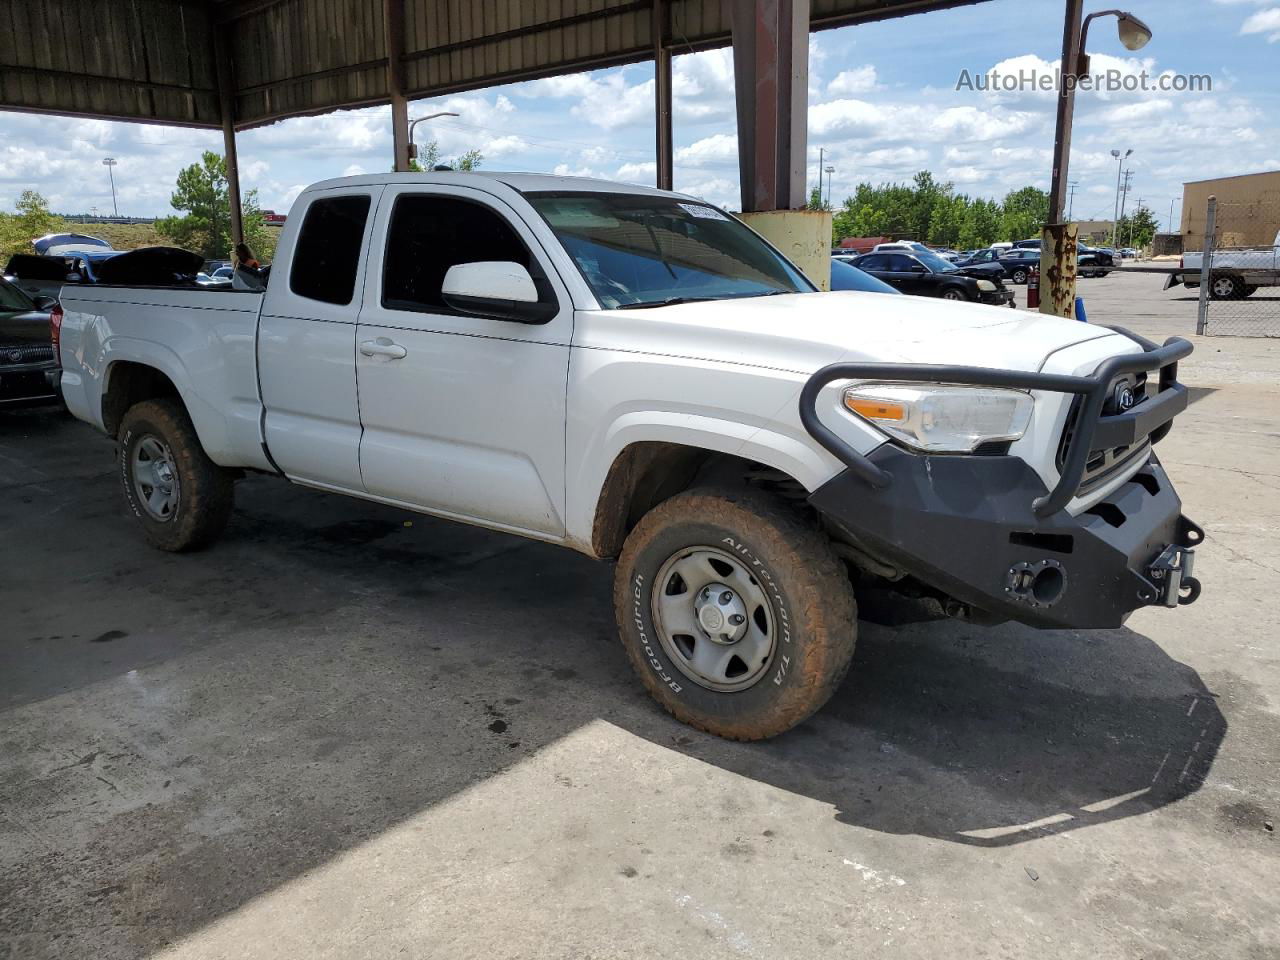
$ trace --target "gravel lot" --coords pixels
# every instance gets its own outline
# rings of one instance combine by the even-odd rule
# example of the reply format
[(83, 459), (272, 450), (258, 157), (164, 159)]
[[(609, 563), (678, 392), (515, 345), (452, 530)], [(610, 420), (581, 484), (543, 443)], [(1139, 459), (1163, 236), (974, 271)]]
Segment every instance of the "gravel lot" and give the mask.
[[(670, 721), (633, 681), (612, 624), (608, 568), (565, 551), (254, 477), (238, 486), (239, 510), (226, 539), (205, 553), (175, 558), (146, 549), (122, 508), (108, 440), (49, 408), (0, 410), (0, 958), (384, 957), (507, 958), (825, 957), (1275, 958), (1280, 849), (1272, 824), (1280, 812), (1280, 662), (1277, 657), (1280, 341), (1202, 339), (1181, 372), (1195, 399), (1160, 450), (1191, 515), (1209, 532), (1196, 566), (1205, 594), (1189, 609), (1139, 611), (1123, 630), (1081, 634), (944, 622), (893, 629), (863, 624), (853, 673), (830, 706), (806, 726), (764, 745), (727, 744)], [(1195, 299), (1160, 291), (1160, 276), (1122, 273), (1081, 283), (1091, 318), (1161, 338), (1194, 330)]]

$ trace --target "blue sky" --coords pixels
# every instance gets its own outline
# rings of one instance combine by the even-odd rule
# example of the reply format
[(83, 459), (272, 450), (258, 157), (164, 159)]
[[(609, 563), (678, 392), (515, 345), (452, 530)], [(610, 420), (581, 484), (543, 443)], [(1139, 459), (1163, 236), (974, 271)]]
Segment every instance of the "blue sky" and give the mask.
[[(809, 142), (811, 180), (816, 181), (819, 147), (835, 168), (832, 197), (837, 204), (859, 181), (904, 181), (923, 168), (970, 194), (995, 197), (1029, 183), (1047, 188), (1054, 119), (1052, 93), (956, 91), (960, 71), (1053, 70), (1062, 38), (1060, 0), (994, 0), (976, 6), (817, 33), (811, 36)], [(1210, 74), (1212, 92), (1079, 93), (1070, 177), (1078, 181), (1073, 210), (1077, 219), (1111, 217), (1117, 172), (1109, 150), (1132, 148), (1133, 200), (1142, 197), (1163, 222), (1184, 181), (1280, 168), (1280, 0), (1134, 0), (1129, 8), (1151, 26), (1155, 38), (1144, 50), (1130, 55), (1117, 41), (1113, 20), (1094, 21), (1089, 44), (1095, 72)], [(569, 173), (653, 183), (652, 67), (643, 64), (499, 87), (411, 105), (411, 117), (449, 108), (462, 116), (421, 125), (418, 136), (436, 137), (446, 157), (474, 147), (485, 153), (485, 168)], [(165, 216), (177, 171), (207, 149), (221, 150), (221, 135), (207, 131), (0, 112), (0, 207), (9, 209), (21, 189), (38, 188), (58, 211), (110, 211), (111, 198), (102, 156), (115, 156), (121, 213)], [(318, 179), (390, 168), (389, 108), (375, 108), (278, 123), (240, 135), (244, 186), (257, 189), (262, 206), (285, 212), (303, 186)], [(731, 58), (726, 50), (675, 57), (675, 187), (735, 209), (739, 206)]]

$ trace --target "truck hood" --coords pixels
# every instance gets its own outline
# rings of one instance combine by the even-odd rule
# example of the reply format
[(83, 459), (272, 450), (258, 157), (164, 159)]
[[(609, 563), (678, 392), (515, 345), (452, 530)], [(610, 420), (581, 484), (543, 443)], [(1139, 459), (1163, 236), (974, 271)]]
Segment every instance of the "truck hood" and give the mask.
[(1117, 335), (1105, 328), (1021, 310), (919, 297), (848, 291), (732, 299), (632, 310), (582, 311), (573, 332), (575, 346), (675, 356), (772, 368), (807, 374), (833, 362), (900, 362), (968, 365), (1029, 371), (1039, 370), (1051, 353), (1085, 341)]

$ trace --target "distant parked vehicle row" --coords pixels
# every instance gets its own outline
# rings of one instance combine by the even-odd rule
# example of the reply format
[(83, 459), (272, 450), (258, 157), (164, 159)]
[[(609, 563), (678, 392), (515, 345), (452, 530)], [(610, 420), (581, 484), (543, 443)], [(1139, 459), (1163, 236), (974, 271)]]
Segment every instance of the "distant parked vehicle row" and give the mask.
[(926, 249), (924, 253), (893, 251), (867, 254), (857, 260), (855, 267), (907, 294), (937, 297), (944, 299), (979, 302), (994, 305), (1013, 305), (1014, 295), (997, 276), (972, 277), (962, 268)]

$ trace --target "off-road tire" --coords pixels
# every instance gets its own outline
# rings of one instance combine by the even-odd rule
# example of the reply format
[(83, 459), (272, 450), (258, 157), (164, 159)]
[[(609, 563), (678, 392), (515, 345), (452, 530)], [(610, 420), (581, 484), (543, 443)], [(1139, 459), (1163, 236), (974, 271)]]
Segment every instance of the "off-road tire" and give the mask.
[[(856, 630), (856, 605), (847, 573), (826, 536), (794, 506), (757, 488), (706, 487), (682, 492), (649, 511), (629, 534), (616, 567), (614, 591), (615, 611), (622, 642), (635, 671), (654, 698), (677, 719), (708, 733), (740, 741), (762, 740), (793, 728), (822, 707), (844, 680), (853, 654)], [(751, 686), (735, 692), (721, 692), (692, 681), (674, 662), (660, 640), (653, 613), (652, 594), (661, 566), (681, 549), (702, 545), (715, 547), (733, 555), (757, 576), (771, 605), (774, 623), (782, 625), (762, 676)]]
[[(126, 502), (139, 523), (146, 539), (153, 547), (170, 552), (192, 551), (207, 546), (219, 537), (228, 522), (234, 503), (234, 483), (229, 472), (212, 462), (203, 449), (188, 415), (178, 402), (162, 398), (136, 404), (125, 413), (119, 429), (119, 473)], [(178, 491), (178, 502), (171, 518), (163, 521), (154, 519), (139, 501), (131, 470), (134, 447), (148, 436), (159, 438), (172, 452)]]

